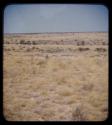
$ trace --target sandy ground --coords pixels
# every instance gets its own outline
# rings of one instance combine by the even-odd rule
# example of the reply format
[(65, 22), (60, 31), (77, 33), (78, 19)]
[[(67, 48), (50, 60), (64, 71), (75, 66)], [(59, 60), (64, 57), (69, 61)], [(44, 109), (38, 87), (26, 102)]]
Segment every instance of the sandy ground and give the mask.
[[(62, 34), (27, 34), (29, 35), (21, 34), (16, 34), (8, 35), (4, 36), (4, 49), (3, 72), (4, 77), (3, 82), (3, 96), (4, 116), (6, 120), (11, 121), (101, 121), (105, 120), (108, 116), (108, 33), (64, 33)], [(42, 41), (35, 45), (31, 44), (20, 44), (20, 40), (26, 40), (39, 42), (37, 41)], [(84, 44), (77, 44), (84, 40)]]

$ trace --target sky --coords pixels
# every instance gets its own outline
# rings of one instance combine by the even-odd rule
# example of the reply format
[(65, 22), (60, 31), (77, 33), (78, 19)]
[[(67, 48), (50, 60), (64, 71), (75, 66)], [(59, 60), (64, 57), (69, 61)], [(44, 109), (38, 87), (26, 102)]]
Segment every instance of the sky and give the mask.
[(107, 32), (108, 30), (108, 10), (105, 5), (100, 5), (76, 4), (13, 4), (5, 7), (4, 12), (4, 33), (30, 33), (57, 32), (91, 32), (100, 31)]

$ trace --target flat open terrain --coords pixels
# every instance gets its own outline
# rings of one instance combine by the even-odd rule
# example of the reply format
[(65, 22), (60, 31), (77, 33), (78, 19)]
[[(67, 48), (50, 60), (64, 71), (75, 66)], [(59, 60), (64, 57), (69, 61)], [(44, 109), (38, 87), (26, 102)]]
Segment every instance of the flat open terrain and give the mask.
[(100, 33), (57, 33), (35, 34), (4, 34), (4, 43), (3, 78), (3, 97), (4, 115), (6, 120), (13, 121), (100, 121), (105, 120), (108, 116), (108, 33)]

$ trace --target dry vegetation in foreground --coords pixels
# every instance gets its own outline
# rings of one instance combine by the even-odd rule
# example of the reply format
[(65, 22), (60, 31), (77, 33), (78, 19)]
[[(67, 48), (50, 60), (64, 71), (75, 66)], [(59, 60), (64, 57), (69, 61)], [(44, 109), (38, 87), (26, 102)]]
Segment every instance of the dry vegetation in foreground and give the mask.
[[(105, 120), (108, 116), (108, 38), (108, 34), (104, 33), (70, 33), (66, 34), (59, 35), (61, 34), (45, 34), (13, 35), (6, 35), (4, 38), (4, 44), (3, 77), (4, 75), (3, 84), (3, 97), (4, 115), (7, 121), (13, 121), (100, 121)], [(29, 41), (26, 44), (25, 41)], [(38, 41), (37, 43), (33, 41)], [(44, 41), (44, 43), (41, 42)]]

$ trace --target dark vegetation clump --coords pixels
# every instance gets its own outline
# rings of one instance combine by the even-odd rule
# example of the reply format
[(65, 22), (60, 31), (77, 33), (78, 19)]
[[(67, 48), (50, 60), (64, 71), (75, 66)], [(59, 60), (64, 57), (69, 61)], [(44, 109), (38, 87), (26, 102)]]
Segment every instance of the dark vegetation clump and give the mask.
[(77, 49), (80, 51), (87, 51), (91, 49), (87, 48), (81, 48), (81, 47)]
[(30, 45), (31, 45), (31, 41), (27, 41), (27, 42), (24, 43)]
[(20, 43), (21, 44), (27, 45), (31, 45), (33, 43), (30, 41), (21, 40)]
[(25, 40), (20, 40), (20, 44), (25, 44)]
[(102, 52), (108, 51), (104, 48), (96, 48), (95, 51)]
[(102, 45), (107, 45), (107, 43), (106, 42), (102, 42)]
[(35, 45), (36, 45), (36, 41), (32, 41), (32, 44)]

